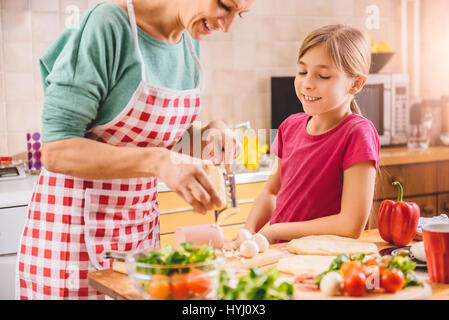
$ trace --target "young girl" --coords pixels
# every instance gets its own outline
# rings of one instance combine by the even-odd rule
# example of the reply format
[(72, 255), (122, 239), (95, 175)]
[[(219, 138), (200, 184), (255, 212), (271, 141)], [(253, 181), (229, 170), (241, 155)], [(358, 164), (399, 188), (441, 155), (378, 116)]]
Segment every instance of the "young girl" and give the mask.
[(351, 27), (340, 25), (331, 25), (317, 29), (307, 36), (300, 49), (295, 84), (296, 93), (303, 106), (305, 113), (293, 114), (281, 124), (271, 148), (278, 158), (277, 169), (270, 177), (264, 189), (258, 197), (244, 227), (253, 233), (257, 232), (269, 221), (270, 225), (260, 231), (272, 243), (276, 241), (287, 241), (309, 235), (332, 234), (347, 237), (358, 238), (364, 229), (371, 208), (380, 149), (378, 134), (372, 123), (361, 115), (354, 97), (364, 86), (370, 66), (370, 48), (369, 43), (361, 32)]

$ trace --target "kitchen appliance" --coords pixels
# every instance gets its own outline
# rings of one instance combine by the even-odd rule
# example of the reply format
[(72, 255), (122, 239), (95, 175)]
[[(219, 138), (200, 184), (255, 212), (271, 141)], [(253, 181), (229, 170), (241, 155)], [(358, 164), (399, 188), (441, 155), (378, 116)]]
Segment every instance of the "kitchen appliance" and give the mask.
[[(224, 211), (230, 208), (237, 208), (238, 211), (238, 204), (236, 192), (236, 188), (235, 177), (234, 173), (227, 173), (223, 173), (225, 187), (226, 201), (225, 205), (222, 209), (218, 210), (214, 210), (215, 224), (219, 225), (218, 220), (219, 215)], [(222, 220), (221, 219), (220, 224), (224, 221)]]
[(14, 166), (16, 165), (11, 165), (7, 166), (0, 166), (0, 181), (22, 179), (26, 178), (26, 176), (25, 169), (20, 165)]
[(372, 121), (378, 132), (380, 140), (381, 146), (398, 145), (403, 145), (407, 144), (407, 136), (409, 124), (410, 105), (409, 98), (409, 74), (389, 73), (383, 74), (369, 74), (367, 81), (363, 89), (355, 97), (363, 116)]
[(38, 176), (25, 176), (23, 179), (11, 180), (0, 179), (0, 300), (10, 300), (15, 298), (15, 275), (17, 256), (17, 250), (27, 215), (27, 207), (32, 195), (33, 188), (37, 181)]
[[(367, 82), (362, 90), (355, 97), (363, 116), (370, 120), (374, 125), (378, 132), (380, 140), (381, 146), (400, 145), (407, 145), (407, 135), (409, 124), (409, 74), (389, 73), (385, 74), (369, 74)], [(296, 95), (294, 85), (294, 77), (273, 77), (271, 80), (272, 102), (272, 129), (278, 129), (279, 126), (289, 115), (300, 112), (304, 112), (302, 105)], [(271, 142), (273, 141), (275, 135), (272, 135)]]

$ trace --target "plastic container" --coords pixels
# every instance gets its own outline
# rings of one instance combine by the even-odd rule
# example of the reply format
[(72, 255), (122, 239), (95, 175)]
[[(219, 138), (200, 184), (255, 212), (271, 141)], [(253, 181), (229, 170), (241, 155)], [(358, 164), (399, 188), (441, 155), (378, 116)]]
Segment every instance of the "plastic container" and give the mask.
[(441, 283), (449, 283), (449, 225), (440, 223), (441, 224), (431, 224), (423, 226), (423, 236), (428, 273), (431, 281)]

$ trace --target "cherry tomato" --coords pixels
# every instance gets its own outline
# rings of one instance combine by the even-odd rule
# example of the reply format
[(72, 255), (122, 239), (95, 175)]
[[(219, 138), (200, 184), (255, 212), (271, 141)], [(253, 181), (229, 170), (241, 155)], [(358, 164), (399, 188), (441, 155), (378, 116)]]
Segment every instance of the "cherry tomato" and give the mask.
[(365, 294), (366, 290), (366, 277), (364, 273), (360, 271), (354, 270), (348, 274), (344, 277), (343, 282), (344, 291), (345, 291), (351, 296), (362, 296)]
[(204, 271), (198, 269), (194, 269), (189, 272), (186, 283), (188, 290), (194, 293), (201, 294), (206, 292), (209, 288), (211, 284), (211, 281), (207, 276)]
[(385, 268), (381, 268), (380, 273), (380, 285), (385, 291), (389, 293), (393, 293), (398, 291), (403, 287), (405, 280), (402, 271), (398, 270), (392, 270)]
[(175, 274), (171, 276), (170, 288), (171, 292), (171, 293), (174, 298), (178, 300), (182, 300), (186, 299), (189, 293), (189, 289), (187, 288), (186, 275), (180, 274)]
[(365, 274), (366, 268), (363, 264), (358, 261), (346, 261), (341, 265), (341, 269), (340, 270), (342, 274), (343, 278), (344, 278), (348, 275), (354, 271), (359, 271)]
[(369, 258), (365, 263), (366, 266), (378, 266), (379, 264), (379, 260), (377, 258), (373, 257), (371, 258)]
[(169, 296), (170, 292), (170, 288), (167, 277), (163, 275), (153, 275), (153, 279), (149, 281), (148, 288), (148, 292), (153, 300), (163, 300), (167, 298)]

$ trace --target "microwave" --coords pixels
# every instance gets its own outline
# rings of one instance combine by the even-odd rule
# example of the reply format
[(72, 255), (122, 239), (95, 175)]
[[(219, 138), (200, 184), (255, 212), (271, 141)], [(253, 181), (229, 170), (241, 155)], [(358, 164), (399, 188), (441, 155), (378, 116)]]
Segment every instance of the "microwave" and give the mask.
[[(381, 146), (405, 145), (407, 142), (407, 135), (409, 123), (409, 78), (408, 74), (388, 73), (390, 74), (369, 74), (367, 81), (364, 87), (355, 97), (363, 116), (370, 120), (374, 125), (378, 132)], [(285, 119), (292, 114), (300, 112), (304, 112), (302, 105), (296, 95), (294, 84), (295, 77), (288, 76), (286, 77), (272, 77), (271, 80), (271, 128), (274, 129), (271, 135), (271, 141), (273, 141), (276, 130)]]
[(384, 74), (369, 74), (367, 81), (364, 87), (355, 97), (363, 116), (370, 120), (374, 125), (378, 132), (381, 146), (405, 145), (407, 142), (407, 134), (409, 126), (410, 109), (409, 90), (409, 75), (400, 73), (388, 73)]

